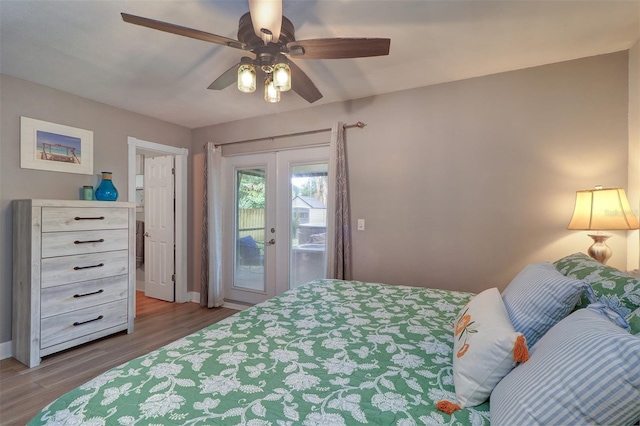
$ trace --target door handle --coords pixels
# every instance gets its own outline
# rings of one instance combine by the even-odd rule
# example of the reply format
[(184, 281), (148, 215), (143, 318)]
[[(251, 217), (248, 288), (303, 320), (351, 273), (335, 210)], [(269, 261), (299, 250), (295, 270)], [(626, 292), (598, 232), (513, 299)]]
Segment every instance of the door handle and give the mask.
[(150, 237), (149, 233), (147, 232), (145, 232), (144, 235), (144, 237)]
[(265, 243), (265, 246), (274, 245), (275, 243), (275, 239), (272, 238), (272, 239)]

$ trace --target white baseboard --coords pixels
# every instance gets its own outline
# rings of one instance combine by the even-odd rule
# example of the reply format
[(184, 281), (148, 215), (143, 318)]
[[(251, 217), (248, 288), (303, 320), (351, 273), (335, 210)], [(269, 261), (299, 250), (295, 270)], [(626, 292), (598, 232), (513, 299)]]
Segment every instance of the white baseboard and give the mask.
[(199, 303), (200, 301), (200, 293), (198, 292), (189, 292), (188, 291), (187, 296), (188, 301), (195, 303)]
[[(251, 306), (230, 302), (224, 302), (222, 306), (223, 307), (240, 311), (248, 308)], [(191, 302), (198, 303), (200, 302), (200, 293), (198, 292), (189, 292), (188, 297)]]
[(224, 302), (222, 306), (222, 307), (232, 309), (242, 311), (252, 306), (250, 306), (241, 304), (230, 302)]
[(12, 351), (12, 341), (10, 341), (6, 342), (0, 343), (0, 360), (3, 359), (10, 358), (13, 356)]

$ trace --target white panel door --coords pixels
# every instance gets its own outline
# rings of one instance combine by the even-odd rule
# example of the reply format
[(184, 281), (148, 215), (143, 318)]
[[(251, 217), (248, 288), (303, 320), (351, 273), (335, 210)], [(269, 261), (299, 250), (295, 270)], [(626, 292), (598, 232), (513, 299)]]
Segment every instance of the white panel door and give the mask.
[(161, 157), (145, 158), (145, 170), (144, 174), (145, 192), (145, 206), (144, 210), (145, 222), (145, 296), (172, 302), (174, 301), (175, 287), (173, 278), (175, 269), (174, 251), (174, 191), (173, 156), (159, 156)]

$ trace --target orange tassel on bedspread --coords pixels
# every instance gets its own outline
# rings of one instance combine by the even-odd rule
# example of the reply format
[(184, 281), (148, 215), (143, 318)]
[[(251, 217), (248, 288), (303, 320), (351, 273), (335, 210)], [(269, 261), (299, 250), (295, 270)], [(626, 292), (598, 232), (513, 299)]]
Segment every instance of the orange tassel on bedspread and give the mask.
[(458, 405), (449, 401), (443, 400), (438, 402), (437, 402), (436, 406), (438, 410), (446, 413), (450, 415), (453, 414), (454, 410), (455, 411), (463, 409)]

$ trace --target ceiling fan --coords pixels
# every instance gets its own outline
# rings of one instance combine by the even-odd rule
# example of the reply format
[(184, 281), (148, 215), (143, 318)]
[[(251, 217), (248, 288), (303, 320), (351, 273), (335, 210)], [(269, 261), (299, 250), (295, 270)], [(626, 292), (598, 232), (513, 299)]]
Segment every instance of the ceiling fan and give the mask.
[(126, 22), (170, 33), (218, 44), (253, 53), (255, 58), (245, 56), (215, 80), (207, 89), (222, 90), (237, 82), (239, 90), (245, 92), (254, 92), (256, 87), (256, 71), (263, 73), (265, 78), (265, 100), (269, 102), (279, 102), (281, 92), (291, 89), (311, 104), (323, 96), (308, 76), (289, 58), (304, 59), (331, 59), (354, 58), (389, 55), (390, 38), (328, 38), (301, 40), (296, 40), (294, 27), (290, 20), (282, 15), (282, 0), (249, 0), (249, 11), (240, 18), (237, 40), (199, 30), (121, 12), (122, 19)]

